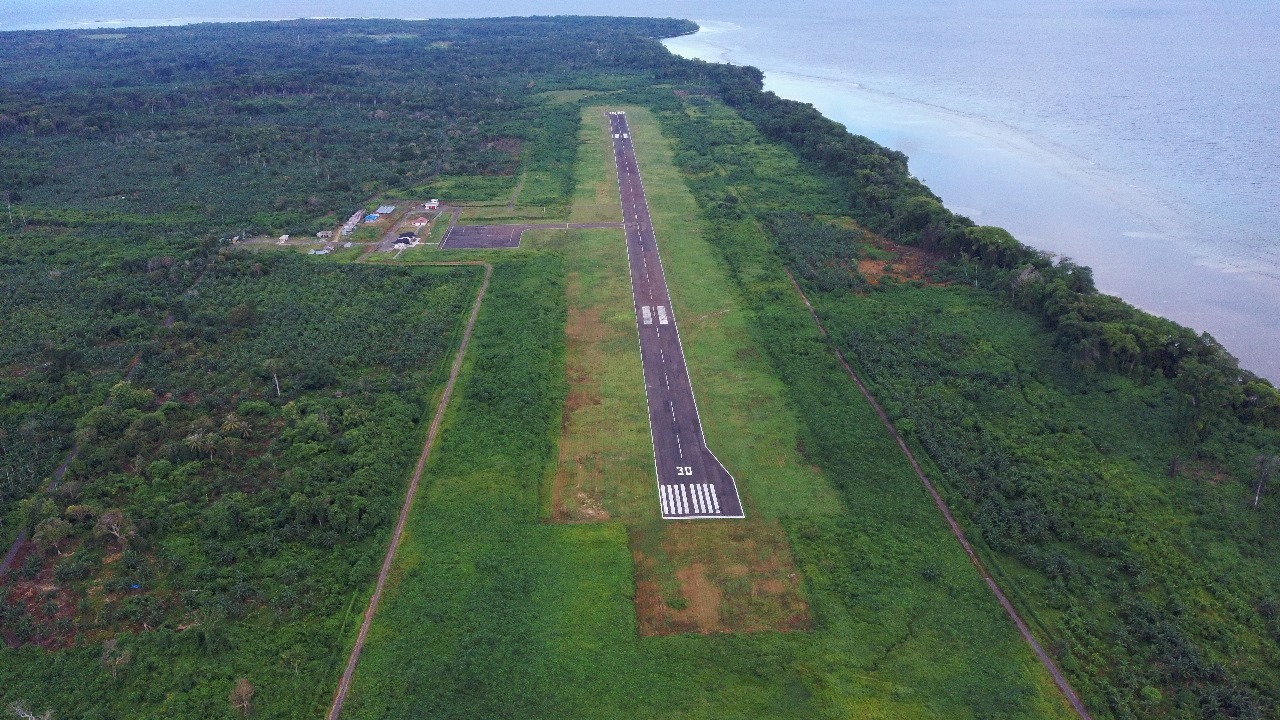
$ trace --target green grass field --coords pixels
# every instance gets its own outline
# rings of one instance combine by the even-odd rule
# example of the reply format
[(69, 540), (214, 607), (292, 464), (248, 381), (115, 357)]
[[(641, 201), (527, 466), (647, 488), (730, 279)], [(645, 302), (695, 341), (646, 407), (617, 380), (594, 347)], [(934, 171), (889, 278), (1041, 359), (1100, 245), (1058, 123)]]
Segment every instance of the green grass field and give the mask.
[(506, 206), (480, 207), (465, 207), (459, 217), (459, 224), (477, 224), (481, 225), (496, 224), (511, 224), (551, 222), (558, 219), (563, 220), (564, 214), (556, 209), (543, 206), (529, 206), (517, 205), (511, 209)]
[(626, 262), (624, 239), (620, 230), (591, 230), (587, 231), (547, 233), (546, 247), (563, 255), (566, 269), (567, 321), (566, 329), (568, 394), (563, 414), (564, 431), (560, 440), (558, 468), (543, 511), (555, 519), (567, 521), (597, 520), (611, 517), (633, 521), (656, 518), (653, 457)]
[(577, 151), (578, 157), (575, 166), (575, 192), (570, 208), (569, 223), (618, 222), (622, 221), (621, 208), (608, 123), (604, 107), (590, 106), (582, 109), (581, 121), (582, 125)]

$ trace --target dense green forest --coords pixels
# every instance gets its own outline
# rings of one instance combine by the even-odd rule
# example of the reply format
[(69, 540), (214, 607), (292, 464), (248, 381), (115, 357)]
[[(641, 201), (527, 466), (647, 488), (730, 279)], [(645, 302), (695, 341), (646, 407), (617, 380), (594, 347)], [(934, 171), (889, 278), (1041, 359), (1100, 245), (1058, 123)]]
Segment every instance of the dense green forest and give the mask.
[[(6, 33), (0, 37), (0, 186), (14, 201), (47, 211), (88, 213), (84, 221), (167, 223), (176, 228), (220, 232), (314, 232), (376, 190), (396, 190), (431, 197), (433, 180), (472, 176), (510, 176), (523, 156), (563, 184), (571, 175), (572, 157), (561, 152), (577, 137), (575, 108), (536, 102), (538, 93), (573, 86), (577, 74), (630, 73), (651, 69), (666, 50), (640, 37), (680, 34), (695, 27), (683, 21), (579, 19), (568, 22), (553, 19), (411, 22), (312, 22), (186, 27), (103, 33)], [(563, 202), (566, 187), (552, 195)]]
[(273, 717), (312, 717), (326, 701), (422, 441), (423, 421), (481, 277), (477, 267), (399, 268), (317, 264), (292, 254), (240, 252), (225, 241), (234, 234), (312, 232), (330, 226), (374, 195), (420, 197), (459, 187), (496, 188), (509, 195), (517, 172), (535, 173), (544, 202), (562, 204), (571, 192), (577, 109), (546, 104), (540, 95), (600, 67), (633, 72), (664, 51), (643, 37), (688, 31), (688, 23), (644, 20), (500, 20), (467, 23), (313, 22), (142, 30), (0, 34), (0, 185), (6, 205), (0, 228), (0, 538), (25, 537), (5, 577), (0, 632), (9, 648), (0, 654), (4, 701), (56, 709), (58, 717), (219, 717), (236, 712), (228, 699), (239, 677), (253, 677), (255, 713)]
[[(617, 662), (653, 661), (655, 683), (670, 662), (730, 666), (744, 689), (758, 676), (759, 708), (840, 708), (839, 692), (811, 673), (804, 653), (855, 655), (867, 649), (824, 632), (847, 616), (896, 610), (888, 595), (937, 599), (966, 586), (944, 562), (911, 569), (913, 586), (891, 589), (885, 572), (916, 538), (894, 538), (894, 520), (926, 518), (906, 500), (879, 498), (881, 475), (852, 437), (874, 419), (851, 388), (832, 389), (834, 344), (863, 374), (1010, 594), (1097, 717), (1265, 718), (1280, 705), (1280, 497), (1280, 394), (1209, 338), (1096, 292), (1089, 272), (952, 213), (908, 171), (907, 158), (762, 89), (758, 70), (676, 59), (653, 40), (694, 30), (687, 21), (600, 17), (447, 21), (323, 21), (0, 34), (0, 515), (3, 546), (26, 537), (0, 583), (0, 700), (67, 717), (238, 717), (316, 717), (328, 701), (384, 547), (480, 269), (342, 263), (233, 248), (225, 238), (329, 229), (375, 197), (503, 201), (528, 177), (520, 196), (554, 211), (571, 203), (582, 107), (606, 102), (647, 106), (662, 123), (710, 240), (753, 319), (750, 329), (802, 422), (804, 456), (827, 473), (849, 510), (838, 517), (782, 517), (819, 618), (813, 638), (624, 647)], [(476, 436), (447, 441), (441, 467), (461, 478), (489, 467), (498, 489), (516, 473), (525, 500), (552, 453), (562, 345), (532, 335), (562, 322), (560, 261), (523, 251), (501, 258), (499, 295), (461, 402)], [(427, 693), (454, 707), (549, 716), (565, 710), (548, 695), (501, 703), (540, 657), (517, 633), (540, 625), (527, 594), (550, 607), (559, 589), (530, 574), (515, 540), (543, 549), (538, 561), (553, 570), (560, 534), (455, 507), (476, 556), (464, 563), (448, 545), (450, 525), (428, 535), (445, 569), (473, 583), (454, 607), (443, 594), (437, 621), (452, 620)], [(980, 703), (976, 716), (1026, 717), (1034, 704), (1009, 686), (949, 688)], [(568, 531), (583, 557), (626, 575), (612, 527)], [(790, 269), (832, 334), (828, 344), (816, 338), (783, 270)], [(911, 250), (928, 260), (915, 278), (865, 272)], [(534, 415), (542, 423), (516, 436), (503, 421)], [(510, 668), (513, 678), (474, 685), (492, 667)], [(547, 634), (546, 648), (598, 642)], [(609, 642), (624, 643), (611, 605)], [(877, 689), (899, 701), (921, 688)], [(587, 716), (595, 698), (572, 696)], [(377, 714), (368, 695), (355, 711)]]

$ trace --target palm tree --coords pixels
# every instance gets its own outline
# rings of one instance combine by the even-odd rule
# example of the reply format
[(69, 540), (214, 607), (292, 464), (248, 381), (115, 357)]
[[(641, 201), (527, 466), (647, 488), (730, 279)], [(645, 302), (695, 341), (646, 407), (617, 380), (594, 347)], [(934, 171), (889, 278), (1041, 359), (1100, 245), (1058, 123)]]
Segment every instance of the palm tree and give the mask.
[(193, 451), (201, 454), (208, 452), (212, 461), (213, 454), (216, 449), (216, 443), (213, 436), (207, 435), (203, 431), (198, 431), (184, 438), (184, 444)]
[(234, 413), (230, 413), (224, 420), (221, 426), (221, 430), (224, 434), (231, 435), (238, 435), (242, 438), (247, 438), (251, 436), (252, 430), (249, 424)]

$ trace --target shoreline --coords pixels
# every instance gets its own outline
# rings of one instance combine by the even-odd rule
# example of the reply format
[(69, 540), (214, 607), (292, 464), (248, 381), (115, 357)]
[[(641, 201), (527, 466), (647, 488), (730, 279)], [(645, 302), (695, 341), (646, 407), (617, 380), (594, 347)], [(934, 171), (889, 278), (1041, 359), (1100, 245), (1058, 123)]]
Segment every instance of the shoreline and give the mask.
[[(909, 155), (912, 174), (930, 187), (952, 211), (968, 216), (977, 223), (1003, 227), (1027, 245), (1073, 259), (1092, 268), (1100, 290), (1145, 311), (1212, 335), (1250, 372), (1280, 383), (1280, 335), (1266, 309), (1280, 306), (1280, 275), (1256, 262), (1239, 263), (1215, 254), (1212, 247), (1196, 242), (1189, 209), (1178, 207), (1153, 189), (1132, 182), (1049, 139), (1036, 136), (1001, 120), (981, 117), (862, 85), (855, 79), (835, 80), (818, 68), (803, 73), (794, 68), (764, 68), (765, 89), (785, 98), (811, 104), (823, 115), (876, 142)], [(662, 41), (670, 51), (683, 57), (736, 64), (735, 49), (718, 38), (740, 26), (720, 22), (707, 31)]]
[[(802, 68), (753, 62), (724, 38), (761, 32), (732, 22), (699, 21), (699, 31), (661, 41), (673, 54), (715, 62), (755, 64), (765, 71), (765, 88), (785, 98), (811, 103), (826, 117), (910, 157), (912, 173), (928, 185), (949, 208), (979, 223), (1003, 227), (1024, 243), (1055, 254), (1068, 256), (1093, 269), (1099, 289), (1146, 311), (1213, 335), (1248, 370), (1280, 384), (1280, 338), (1266, 309), (1280, 306), (1280, 270), (1256, 259), (1227, 257), (1196, 237), (1228, 230), (1197, 231), (1191, 210), (1149, 187), (1144, 187), (1050, 139), (1022, 129), (1009, 122), (964, 112), (881, 88), (890, 80), (876, 77), (874, 84), (830, 77), (841, 74), (837, 68)], [(0, 26), (0, 31), (92, 31), (199, 24), (338, 19), (327, 17), (293, 18), (211, 18), (179, 17), (61, 21), (39, 26)]]

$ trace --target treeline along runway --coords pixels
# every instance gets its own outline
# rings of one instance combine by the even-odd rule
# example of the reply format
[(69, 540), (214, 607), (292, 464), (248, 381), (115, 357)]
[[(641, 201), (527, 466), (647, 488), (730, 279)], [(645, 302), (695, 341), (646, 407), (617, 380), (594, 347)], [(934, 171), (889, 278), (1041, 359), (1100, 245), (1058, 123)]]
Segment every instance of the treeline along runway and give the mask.
[(625, 113), (609, 112), (621, 201), (657, 477), (662, 518), (740, 518), (744, 515), (734, 479), (707, 447), (681, 345)]

